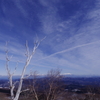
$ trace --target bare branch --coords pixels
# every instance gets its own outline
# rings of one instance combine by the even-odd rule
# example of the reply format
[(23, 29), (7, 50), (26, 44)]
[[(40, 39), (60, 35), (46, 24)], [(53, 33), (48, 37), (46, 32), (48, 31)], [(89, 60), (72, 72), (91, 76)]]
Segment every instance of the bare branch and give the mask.
[(15, 67), (14, 72), (11, 74), (14, 75), (16, 70), (17, 70), (18, 64), (18, 60), (17, 63)]
[(8, 49), (6, 52), (6, 69), (9, 77), (11, 74), (10, 73), (9, 64), (10, 58), (9, 60), (8, 53)]
[(25, 44), (26, 48), (26, 55), (25, 53), (26, 57), (29, 57), (29, 52), (28, 41), (26, 41), (26, 46)]
[(13, 85), (15, 86), (19, 81), (16, 81), (16, 83), (15, 81)]
[(30, 74), (26, 76), (22, 79), (26, 79), (30, 77), (32, 75)]
[(42, 42), (46, 37), (46, 35), (43, 39), (42, 38), (40, 42)]
[(24, 89), (26, 90), (22, 90), (20, 93), (22, 92), (29, 91), (29, 89)]

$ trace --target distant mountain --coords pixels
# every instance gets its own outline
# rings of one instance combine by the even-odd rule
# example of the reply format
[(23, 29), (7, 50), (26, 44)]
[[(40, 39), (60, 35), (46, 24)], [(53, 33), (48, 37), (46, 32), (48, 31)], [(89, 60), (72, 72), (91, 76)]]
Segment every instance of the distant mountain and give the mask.
[(7, 80), (8, 78), (8, 76), (4, 76), (0, 75), (0, 79), (2, 79)]
[[(67, 77), (78, 78), (82, 78), (95, 77), (100, 77), (99, 75), (76, 75), (69, 73), (65, 73), (61, 75), (65, 76), (63, 77)], [(6, 76), (0, 75), (0, 80), (8, 80), (8, 76)], [(20, 75), (17, 75), (13, 76), (13, 79), (19, 79), (20, 77)], [(46, 77), (46, 75), (37, 75), (37, 78), (41, 78)], [(33, 76), (29, 76), (31, 77), (27, 77), (29, 78), (33, 78)], [(28, 75), (25, 75), (26, 78)]]
[[(0, 75), (0, 80), (8, 80), (8, 76), (6, 76)], [(21, 77), (18, 75), (14, 76), (13, 75), (13, 79), (19, 79)]]

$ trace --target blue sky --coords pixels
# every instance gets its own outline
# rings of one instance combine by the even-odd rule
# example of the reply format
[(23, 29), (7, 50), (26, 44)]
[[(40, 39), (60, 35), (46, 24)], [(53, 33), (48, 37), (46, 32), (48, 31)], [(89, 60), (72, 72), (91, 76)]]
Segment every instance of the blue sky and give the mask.
[(10, 63), (10, 68), (12, 72), (13, 72), (15, 65), (16, 67), (16, 63), (19, 59), (20, 63), (18, 65), (17, 72), (16, 70), (16, 75), (20, 74), (22, 69), (23, 68), (26, 57), (25, 56), (25, 43), (27, 39), (28, 41), (31, 52), (32, 49), (34, 40), (36, 40), (36, 35), (41, 40), (42, 38), (46, 36), (46, 39), (42, 41), (42, 42), (36, 52), (28, 68), (27, 69), (26, 74), (30, 72), (30, 70), (36, 71), (34, 70), (36, 70), (41, 74), (45, 74), (48, 70), (57, 68), (62, 69), (62, 73), (69, 73), (77, 75), (100, 75), (100, 0), (0, 0), (0, 75), (6, 75), (5, 64), (5, 53), (6, 47), (4, 42), (9, 41), (8, 47), (9, 51), (9, 55), (13, 55), (12, 59)]

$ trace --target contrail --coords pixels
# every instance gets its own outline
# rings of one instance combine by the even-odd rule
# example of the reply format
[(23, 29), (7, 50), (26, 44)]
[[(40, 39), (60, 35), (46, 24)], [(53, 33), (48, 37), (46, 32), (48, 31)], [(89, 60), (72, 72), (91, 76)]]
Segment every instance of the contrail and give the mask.
[(38, 60), (35, 61), (37, 61), (45, 59), (55, 55), (59, 54), (70, 51), (74, 49), (82, 47), (93, 44), (100, 42), (100, 39), (99, 41), (88, 43), (80, 45), (67, 49), (54, 53), (48, 56)]

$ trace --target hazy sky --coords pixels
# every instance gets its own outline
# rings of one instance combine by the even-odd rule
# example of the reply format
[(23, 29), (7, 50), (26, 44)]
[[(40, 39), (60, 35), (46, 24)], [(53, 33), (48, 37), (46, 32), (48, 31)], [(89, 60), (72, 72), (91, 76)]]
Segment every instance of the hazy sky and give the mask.
[(26, 58), (25, 53), (26, 48), (25, 47), (25, 43), (27, 39), (28, 41), (31, 52), (33, 46), (33, 44), (36, 39), (37, 35), (40, 41), (46, 35), (46, 39), (42, 41), (33, 58), (28, 68), (27, 69), (26, 73), (29, 73), (31, 69), (32, 70), (34, 71), (37, 70), (40, 74), (45, 74), (48, 70), (57, 68), (62, 69), (62, 73), (70, 73), (78, 75), (100, 75), (100, 0), (0, 0), (0, 75), (4, 75), (6, 74), (5, 65), (5, 53), (6, 47), (4, 42), (9, 41), (8, 46), (9, 51), (9, 55), (13, 55), (12, 60), (11, 58), (10, 68), (12, 73), (17, 61), (20, 60), (20, 62), (17, 69), (16, 74), (20, 74), (24, 64)]

